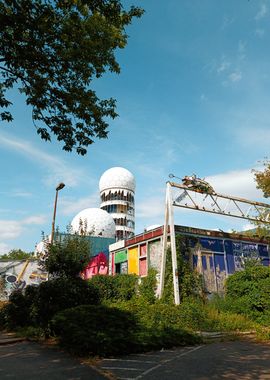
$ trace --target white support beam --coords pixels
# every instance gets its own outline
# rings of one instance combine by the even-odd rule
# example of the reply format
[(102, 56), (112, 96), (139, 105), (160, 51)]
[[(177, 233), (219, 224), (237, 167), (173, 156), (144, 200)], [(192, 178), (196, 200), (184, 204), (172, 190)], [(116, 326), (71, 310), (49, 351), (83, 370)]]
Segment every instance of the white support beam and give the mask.
[(158, 297), (161, 298), (163, 293), (164, 287), (164, 282), (166, 266), (166, 254), (168, 246), (168, 227), (170, 227), (170, 237), (171, 247), (172, 267), (173, 275), (174, 293), (174, 297), (175, 303), (177, 306), (180, 302), (179, 286), (178, 277), (177, 259), (175, 237), (174, 219), (173, 212), (173, 207), (171, 191), (171, 183), (168, 181), (166, 190), (165, 211), (165, 219), (163, 235), (163, 242), (161, 262), (160, 275), (160, 280), (158, 292)]

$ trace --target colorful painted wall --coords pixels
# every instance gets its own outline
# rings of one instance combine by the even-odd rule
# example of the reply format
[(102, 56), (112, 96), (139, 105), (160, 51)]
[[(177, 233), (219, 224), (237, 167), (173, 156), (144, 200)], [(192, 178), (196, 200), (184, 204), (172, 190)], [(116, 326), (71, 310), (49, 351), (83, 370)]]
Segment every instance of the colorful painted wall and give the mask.
[[(254, 258), (260, 260), (263, 265), (270, 266), (269, 246), (266, 243), (249, 239), (244, 237), (237, 239), (232, 235), (196, 229), (185, 231), (183, 226), (181, 233), (189, 237), (191, 252), (190, 263), (203, 275), (206, 291), (210, 294), (214, 292), (223, 293), (225, 280), (227, 276), (237, 271), (242, 269), (245, 258)], [(133, 273), (142, 276), (147, 275), (148, 269), (153, 268), (157, 270), (159, 278), (162, 252), (162, 227), (150, 234), (148, 233), (135, 236), (133, 239), (127, 240), (121, 250), (113, 249), (113, 246), (110, 247), (111, 263), (110, 274), (123, 273)], [(213, 235), (213, 238), (206, 235)]]

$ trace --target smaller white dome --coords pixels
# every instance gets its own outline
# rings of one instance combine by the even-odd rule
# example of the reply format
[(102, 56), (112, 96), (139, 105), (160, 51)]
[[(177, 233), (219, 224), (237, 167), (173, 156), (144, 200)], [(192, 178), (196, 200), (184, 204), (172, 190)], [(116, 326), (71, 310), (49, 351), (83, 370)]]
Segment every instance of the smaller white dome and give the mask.
[(153, 224), (155, 225), (151, 225), (145, 228), (145, 231), (150, 231), (160, 227), (162, 226), (159, 224)]
[(36, 255), (45, 253), (46, 249), (46, 243), (43, 241), (42, 241), (38, 243), (35, 248), (34, 253)]
[(79, 234), (83, 231), (84, 233), (88, 233), (92, 236), (97, 236), (111, 238), (115, 238), (115, 223), (111, 215), (105, 211), (101, 209), (97, 208), (87, 208), (78, 213), (73, 219), (71, 223), (71, 226), (74, 233), (79, 233)]
[(99, 184), (99, 188), (101, 192), (105, 190), (113, 188), (117, 188), (129, 190), (134, 192), (136, 187), (135, 183), (135, 179), (132, 173), (128, 170), (124, 168), (120, 167), (113, 167), (104, 172), (100, 179)]
[(43, 240), (36, 244), (35, 248), (34, 253), (35, 256), (47, 253), (48, 247), (48, 245), (51, 241), (51, 233), (50, 235), (45, 236)]

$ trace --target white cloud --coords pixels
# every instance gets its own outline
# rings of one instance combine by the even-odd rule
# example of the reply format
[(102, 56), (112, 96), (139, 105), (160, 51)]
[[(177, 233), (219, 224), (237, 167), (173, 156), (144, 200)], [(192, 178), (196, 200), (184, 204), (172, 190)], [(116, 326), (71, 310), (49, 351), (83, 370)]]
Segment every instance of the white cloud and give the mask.
[(253, 229), (254, 229), (254, 225), (253, 225), (249, 223), (248, 223), (244, 225), (243, 224), (241, 231), (247, 231)]
[(1, 191), (0, 194), (5, 196), (14, 197), (18, 197), (27, 198), (32, 196), (33, 194), (30, 192), (25, 191), (21, 190), (13, 189), (14, 190), (6, 191)]
[(69, 215), (73, 218), (77, 213), (86, 208), (99, 207), (100, 205), (100, 201), (99, 194), (98, 192), (86, 197), (79, 198), (73, 199), (75, 198), (62, 197), (59, 201), (59, 212), (63, 215)]
[(0, 255), (2, 255), (8, 253), (11, 249), (11, 248), (8, 244), (4, 243), (0, 243)]
[(154, 218), (159, 218), (164, 216), (165, 208), (165, 199), (164, 195), (159, 195), (161, 196), (151, 197), (151, 198), (140, 201), (136, 204), (136, 217), (141, 218), (151, 219)]
[(253, 200), (254, 199), (262, 198), (262, 193), (256, 188), (256, 184), (254, 180), (254, 176), (250, 168), (245, 170), (240, 170), (232, 171), (211, 176), (207, 177), (206, 179), (213, 187), (217, 193), (222, 193), (228, 195), (232, 195), (249, 199)]
[[(246, 127), (248, 126), (244, 127), (241, 127), (234, 131), (235, 136), (238, 138), (239, 142), (242, 146), (247, 147), (253, 148), (256, 147), (265, 148), (269, 147), (270, 135), (270, 128), (268, 127), (266, 128), (257, 126), (256, 128)], [(260, 124), (259, 120), (254, 120), (254, 124)], [(269, 122), (270, 124), (270, 119)]]
[(227, 60), (224, 58), (223, 59), (217, 68), (217, 72), (218, 74), (223, 72), (227, 70), (231, 65), (231, 63)]
[(28, 217), (22, 220), (22, 223), (27, 225), (32, 224), (38, 225), (42, 224), (46, 221), (46, 217), (43, 215), (34, 215), (29, 217)]
[(242, 73), (239, 71), (234, 71), (236, 72), (232, 72), (228, 77), (231, 82), (237, 82), (241, 80), (242, 78)]
[(0, 220), (0, 239), (14, 239), (21, 235), (26, 227), (30, 225), (38, 225), (43, 224), (46, 220), (45, 216), (41, 215), (34, 215), (21, 220)]
[(15, 197), (20, 197), (25, 198), (32, 197), (33, 194), (31, 192), (23, 191), (18, 191), (16, 190), (12, 192), (11, 191), (10, 196)]
[(265, 35), (265, 30), (263, 29), (257, 28), (255, 31), (255, 35), (261, 38)]
[(22, 223), (19, 222), (15, 220), (0, 220), (0, 238), (3, 239), (11, 239), (16, 238), (21, 235), (22, 231)]
[(268, 11), (266, 4), (265, 5), (264, 3), (260, 5), (260, 8), (255, 17), (255, 21), (256, 19), (257, 21), (263, 18), (267, 15)]
[(246, 55), (246, 43), (240, 40), (238, 44), (238, 49), (239, 59), (241, 60), (245, 59)]
[(0, 136), (0, 144), (5, 146), (11, 149), (16, 151), (17, 153), (26, 155), (30, 159), (34, 160), (43, 166), (48, 169), (48, 173), (45, 179), (45, 184), (50, 186), (55, 184), (61, 181), (67, 184), (71, 187), (78, 185), (84, 176), (83, 171), (79, 168), (73, 168), (67, 163), (63, 160), (57, 157), (47, 153), (37, 148), (26, 140), (18, 139), (2, 134)]
[(208, 100), (207, 96), (203, 93), (200, 95), (200, 101), (203, 102), (204, 102)]
[(226, 15), (224, 15), (221, 29), (223, 30), (227, 28), (229, 26), (234, 22), (234, 18), (230, 17), (229, 17)]

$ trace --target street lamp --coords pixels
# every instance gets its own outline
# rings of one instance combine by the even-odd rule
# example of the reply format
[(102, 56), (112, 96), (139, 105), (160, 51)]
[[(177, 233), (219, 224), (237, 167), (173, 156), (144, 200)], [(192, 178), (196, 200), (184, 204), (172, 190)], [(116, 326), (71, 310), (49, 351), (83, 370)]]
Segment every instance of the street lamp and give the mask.
[(51, 244), (53, 244), (54, 237), (55, 225), (56, 210), (57, 206), (58, 195), (58, 191), (59, 191), (65, 187), (65, 184), (61, 182), (57, 185), (56, 190), (54, 206), (53, 218), (52, 223), (51, 240)]

